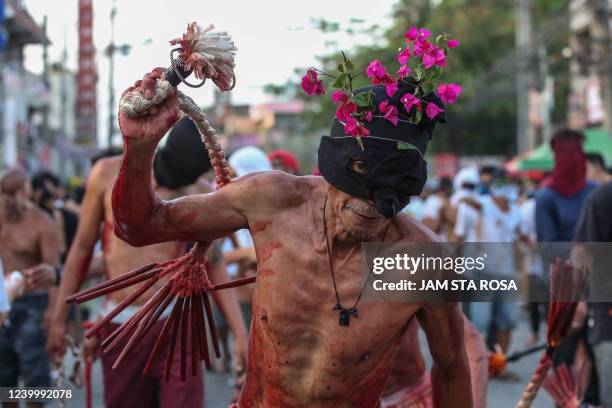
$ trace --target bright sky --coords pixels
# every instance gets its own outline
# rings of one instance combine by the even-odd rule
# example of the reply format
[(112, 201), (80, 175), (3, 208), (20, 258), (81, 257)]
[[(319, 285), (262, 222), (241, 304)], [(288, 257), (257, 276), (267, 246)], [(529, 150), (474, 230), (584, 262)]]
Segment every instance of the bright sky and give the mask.
[[(115, 93), (118, 97), (120, 92), (155, 66), (168, 66), (170, 46), (167, 41), (181, 35), (190, 21), (196, 21), (203, 25), (214, 24), (218, 30), (224, 30), (231, 34), (238, 49), (236, 60), (237, 87), (231, 92), (234, 103), (265, 101), (262, 86), (271, 83), (280, 84), (293, 77), (295, 67), (316, 65), (315, 56), (331, 51), (326, 45), (326, 41), (335, 40), (343, 50), (350, 49), (353, 45), (371, 43), (372, 39), (365, 36), (349, 36), (342, 34), (323, 34), (311, 27), (310, 18), (321, 18), (338, 22), (346, 28), (350, 19), (365, 19), (364, 27), (376, 24), (386, 28), (390, 23), (390, 14), (394, 0), (331, 0), (275, 1), (223, 0), (215, 2), (188, 0), (150, 0), (146, 1), (116, 0), (117, 14), (115, 21), (115, 44), (132, 44), (132, 50), (128, 56), (115, 55)], [(65, 31), (68, 53), (67, 66), (76, 70), (78, 0), (56, 0), (52, 1), (26, 0), (25, 5), (36, 21), (41, 22), (44, 15), (48, 15), (48, 35), (52, 43), (49, 49), (49, 63), (60, 61), (62, 53)], [(111, 0), (94, 0), (94, 43), (98, 50), (97, 60), (99, 77), (97, 95), (99, 103), (98, 111), (99, 135), (105, 135), (107, 131), (108, 79), (108, 60), (102, 52), (110, 41), (110, 20)], [(42, 47), (31, 46), (26, 49), (26, 67), (36, 73), (42, 72)], [(181, 88), (202, 105), (212, 103), (212, 87), (208, 84), (197, 90)], [(148, 38), (152, 40), (149, 44), (143, 45)]]

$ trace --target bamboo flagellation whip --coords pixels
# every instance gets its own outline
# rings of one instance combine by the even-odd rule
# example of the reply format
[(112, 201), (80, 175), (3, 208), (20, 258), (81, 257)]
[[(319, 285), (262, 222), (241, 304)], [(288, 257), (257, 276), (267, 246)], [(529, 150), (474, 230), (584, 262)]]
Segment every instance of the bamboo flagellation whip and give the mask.
[(550, 268), (550, 290), (549, 311), (547, 325), (547, 345), (538, 362), (536, 369), (515, 408), (527, 408), (531, 406), (552, 365), (552, 358), (555, 351), (570, 330), (573, 317), (581, 295), (585, 286), (586, 276), (583, 269), (576, 271), (570, 263), (557, 260)]
[[(131, 286), (142, 284), (107, 315), (86, 331), (85, 336), (91, 337), (163, 277), (170, 276), (169, 280), (140, 308), (138, 312), (102, 341), (103, 352), (109, 352), (126, 343), (112, 367), (117, 367), (140, 342), (168, 307), (172, 309), (149, 356), (143, 372), (148, 373), (163, 348), (166, 339), (170, 338), (170, 346), (166, 358), (164, 378), (168, 380), (173, 360), (173, 356), (178, 343), (180, 350), (181, 379), (185, 379), (187, 368), (187, 343), (191, 341), (192, 357), (190, 363), (192, 375), (196, 375), (199, 361), (204, 360), (207, 367), (212, 367), (207, 341), (207, 325), (215, 355), (220, 358), (220, 350), (209, 295), (210, 291), (234, 287), (255, 282), (255, 276), (216, 285), (209, 280), (206, 269), (206, 257), (212, 242), (197, 242), (190, 252), (176, 259), (147, 265), (68, 297), (67, 302), (80, 303)], [(140, 91), (134, 90), (123, 95), (119, 105), (120, 111), (128, 117), (137, 117), (149, 108), (164, 101), (175, 86), (184, 83), (192, 87), (202, 86), (208, 78), (222, 91), (229, 91), (235, 86), (234, 61), (236, 49), (230, 36), (225, 32), (215, 32), (212, 25), (203, 30), (194, 22), (189, 25), (185, 34), (169, 43), (180, 46), (171, 51), (171, 65), (156, 83), (154, 98), (146, 99)], [(193, 100), (178, 90), (178, 107), (193, 120), (201, 135), (215, 173), (217, 188), (221, 188), (230, 182), (229, 168), (217, 134), (203, 112)], [(198, 85), (189, 84), (185, 79), (192, 73), (201, 81)]]

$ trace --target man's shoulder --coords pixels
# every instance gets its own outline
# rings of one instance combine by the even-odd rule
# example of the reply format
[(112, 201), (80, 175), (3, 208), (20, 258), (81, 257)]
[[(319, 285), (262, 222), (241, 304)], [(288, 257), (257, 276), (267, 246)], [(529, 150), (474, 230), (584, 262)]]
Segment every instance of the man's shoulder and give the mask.
[(249, 194), (256, 193), (263, 194), (266, 198), (280, 201), (292, 206), (300, 203), (308, 199), (315, 190), (323, 188), (326, 183), (322, 177), (308, 176), (295, 176), (278, 170), (254, 173), (238, 178), (235, 183), (241, 187), (246, 189)]
[(442, 242), (441, 238), (421, 222), (406, 214), (400, 213), (395, 217), (394, 221), (398, 228), (400, 235), (398, 242)]
[(112, 186), (119, 172), (121, 164), (122, 156), (113, 156), (100, 159), (94, 165), (91, 170), (89, 178), (90, 180), (90, 184), (93, 183), (97, 187), (103, 188), (107, 186)]
[(42, 210), (33, 204), (30, 204), (26, 206), (25, 212), (26, 218), (29, 222), (33, 228), (42, 228), (47, 226), (53, 222), (50, 216)]

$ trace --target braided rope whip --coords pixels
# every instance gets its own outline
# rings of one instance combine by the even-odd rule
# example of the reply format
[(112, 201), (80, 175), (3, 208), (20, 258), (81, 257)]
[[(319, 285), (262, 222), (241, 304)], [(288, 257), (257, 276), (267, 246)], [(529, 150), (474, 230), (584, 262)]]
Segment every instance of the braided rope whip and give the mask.
[[(204, 113), (192, 98), (177, 90), (179, 109), (192, 119), (200, 133), (202, 140), (208, 152), (215, 175), (216, 184), (218, 189), (230, 182), (229, 173), (229, 167), (220, 143), (218, 135)], [(165, 100), (173, 88), (171, 84), (163, 78), (157, 81), (155, 88), (155, 95), (150, 99), (146, 99), (139, 91), (133, 91), (124, 95), (120, 102), (119, 110), (128, 117), (136, 117), (151, 107), (157, 105)]]
[[(179, 52), (181, 68), (193, 71), (196, 77), (202, 79), (210, 77), (220, 90), (225, 91), (231, 90), (235, 85), (235, 76), (233, 70), (235, 66), (234, 59), (236, 49), (230, 36), (225, 32), (212, 32), (212, 25), (203, 30), (195, 23), (191, 23), (182, 38), (173, 40), (170, 44), (180, 44)], [(229, 168), (215, 130), (197, 104), (189, 97), (178, 90), (178, 97), (179, 109), (189, 116), (193, 121), (201, 134), (202, 140), (208, 151), (212, 166), (214, 170), (217, 188), (229, 183)], [(135, 117), (139, 116), (148, 109), (163, 102), (173, 90), (173, 84), (164, 76), (155, 83), (155, 93), (152, 99), (147, 99), (138, 91), (127, 92), (121, 99), (119, 105), (119, 110), (128, 117)], [(172, 60), (172, 71), (166, 72), (175, 75), (181, 82), (185, 82), (185, 75), (177, 69), (176, 61)]]
[(570, 331), (572, 320), (586, 282), (586, 276), (584, 268), (579, 268), (575, 270), (569, 260), (563, 263), (558, 258), (550, 267), (549, 277), (550, 281), (550, 290), (549, 308), (547, 324), (547, 348), (542, 354), (537, 364), (536, 369), (515, 408), (527, 408), (531, 406), (536, 397), (539, 390), (546, 378), (547, 373), (552, 365), (552, 358), (556, 349)]

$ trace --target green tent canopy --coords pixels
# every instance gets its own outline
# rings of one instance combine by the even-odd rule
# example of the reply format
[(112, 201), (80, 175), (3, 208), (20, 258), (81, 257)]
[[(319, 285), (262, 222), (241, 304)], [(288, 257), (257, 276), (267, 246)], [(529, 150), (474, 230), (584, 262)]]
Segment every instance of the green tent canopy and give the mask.
[[(602, 129), (590, 129), (583, 132), (586, 137), (584, 145), (584, 149), (586, 153), (600, 153), (604, 158), (607, 167), (612, 167), (612, 136)], [(554, 157), (551, 149), (549, 143), (545, 143), (527, 154), (524, 158), (518, 160), (517, 167), (518, 171), (531, 170), (552, 170), (554, 162)]]

